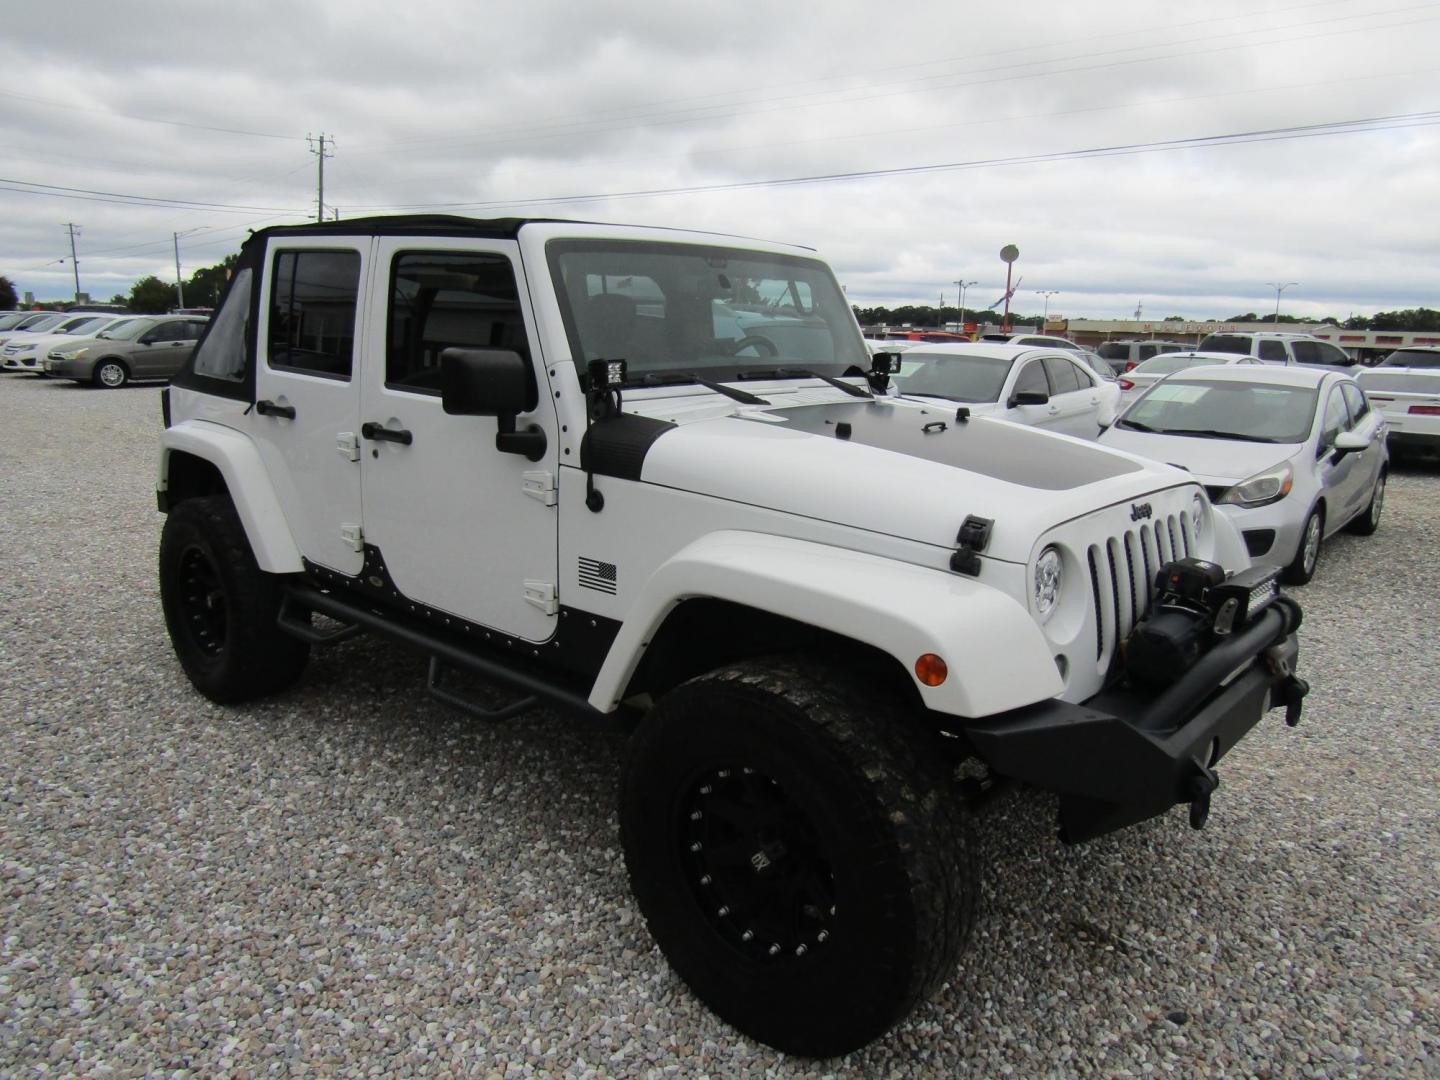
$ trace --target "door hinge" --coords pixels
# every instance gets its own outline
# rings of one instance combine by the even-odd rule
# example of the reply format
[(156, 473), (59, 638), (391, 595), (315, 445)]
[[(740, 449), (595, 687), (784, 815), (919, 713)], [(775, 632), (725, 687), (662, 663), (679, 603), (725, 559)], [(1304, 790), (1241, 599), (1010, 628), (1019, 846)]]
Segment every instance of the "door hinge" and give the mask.
[(337, 434), (336, 441), (336, 450), (349, 460), (357, 463), (360, 459), (360, 440), (355, 432), (342, 432)]
[(522, 489), (524, 494), (537, 500), (548, 507), (556, 505), (558, 496), (556, 488), (554, 473), (544, 470), (535, 471), (527, 471), (522, 474)]
[(364, 552), (364, 537), (361, 525), (357, 524), (341, 524), (340, 533), (342, 540), (346, 543), (356, 552)]
[(548, 615), (555, 615), (559, 608), (555, 583), (533, 580), (524, 580), (525, 601)]

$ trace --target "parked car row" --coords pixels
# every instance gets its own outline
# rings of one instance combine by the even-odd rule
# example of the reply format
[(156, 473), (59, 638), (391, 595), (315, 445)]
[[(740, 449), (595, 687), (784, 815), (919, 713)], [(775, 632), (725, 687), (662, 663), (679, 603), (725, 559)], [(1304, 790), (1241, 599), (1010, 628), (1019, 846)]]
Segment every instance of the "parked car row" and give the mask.
[[(1186, 470), (1203, 483), (1213, 502), (1235, 522), (1254, 561), (1279, 567), (1289, 583), (1305, 583), (1314, 575), (1322, 541), (1344, 527), (1367, 536), (1379, 526), (1388, 464), (1387, 419), (1367, 398), (1361, 384), (1344, 371), (1294, 363), (1267, 364), (1257, 356), (1226, 351), (1167, 352), (1152, 356), (1118, 379), (1100, 377), (1074, 348), (983, 341), (910, 347), (899, 358), (893, 382), (902, 398), (954, 401), (972, 416), (990, 417), (1090, 439)], [(1403, 423), (1427, 422), (1440, 443), (1440, 351), (1396, 359), (1404, 366), (1361, 375), (1389, 389), (1388, 404), (1407, 411)], [(1401, 391), (1399, 380), (1415, 379), (1423, 384)]]
[(184, 366), (209, 320), (206, 316), (190, 314), (156, 315), (118, 315), (100, 312), (71, 312), (63, 313), (19, 313), (0, 319), (0, 370), (23, 371), (114, 389), (134, 380), (169, 380)]

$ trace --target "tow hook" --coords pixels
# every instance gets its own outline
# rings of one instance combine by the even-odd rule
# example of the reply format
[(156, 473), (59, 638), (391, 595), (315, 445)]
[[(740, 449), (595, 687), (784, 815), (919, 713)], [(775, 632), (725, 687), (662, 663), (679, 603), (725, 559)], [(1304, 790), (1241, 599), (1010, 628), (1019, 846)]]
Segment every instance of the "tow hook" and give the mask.
[(1217, 788), (1219, 783), (1218, 776), (1210, 770), (1206, 770), (1192, 778), (1189, 785), (1191, 798), (1189, 813), (1190, 827), (1195, 830), (1201, 830), (1206, 823), (1210, 811), (1211, 795)]

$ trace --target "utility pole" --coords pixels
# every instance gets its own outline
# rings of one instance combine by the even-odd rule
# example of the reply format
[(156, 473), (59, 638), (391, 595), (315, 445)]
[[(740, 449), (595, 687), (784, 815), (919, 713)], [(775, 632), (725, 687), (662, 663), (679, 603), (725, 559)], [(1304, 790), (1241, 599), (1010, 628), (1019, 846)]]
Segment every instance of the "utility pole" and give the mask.
[(942, 289), (939, 295), (939, 307), (937, 311), (937, 329), (944, 331), (945, 326), (943, 314), (944, 302)]
[(1300, 283), (1292, 281), (1284, 283), (1266, 283), (1267, 286), (1276, 290), (1276, 300), (1274, 312), (1272, 319), (1272, 325), (1278, 325), (1278, 317), (1281, 295), (1286, 288)]
[(172, 233), (174, 243), (175, 265), (177, 281), (177, 306), (181, 308), (185, 306), (183, 294), (183, 282), (178, 244), (179, 236), (178, 232)]
[(323, 132), (316, 136), (307, 135), (307, 142), (310, 146), (310, 152), (317, 155), (318, 167), (317, 222), (324, 222), (324, 162), (328, 156), (333, 158), (335, 141), (334, 136), (327, 136)]
[(81, 230), (81, 226), (71, 223), (66, 223), (65, 227), (69, 230), (72, 266), (74, 274), (75, 294), (75, 304), (80, 302), (80, 287), (78, 271), (78, 258), (76, 254), (75, 236)]

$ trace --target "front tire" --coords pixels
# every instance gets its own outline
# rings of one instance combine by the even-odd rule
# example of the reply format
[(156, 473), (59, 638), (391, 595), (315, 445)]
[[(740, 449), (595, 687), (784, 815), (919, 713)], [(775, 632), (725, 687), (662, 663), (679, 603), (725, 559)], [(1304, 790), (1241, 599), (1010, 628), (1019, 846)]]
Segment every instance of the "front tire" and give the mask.
[(185, 673), (200, 692), (219, 704), (239, 703), (288, 688), (298, 679), (308, 658), (309, 645), (282, 632), (276, 623), (281, 601), (280, 578), (259, 569), (231, 499), (222, 495), (189, 499), (174, 507), (166, 519), (160, 544), (159, 579), (162, 606), (173, 647)]
[(124, 386), (129, 381), (129, 372), (125, 365), (117, 360), (103, 360), (96, 365), (92, 376), (94, 384), (99, 388), (114, 389)]
[(1302, 527), (1300, 539), (1295, 556), (1281, 574), (1285, 583), (1293, 585), (1305, 585), (1313, 578), (1317, 564), (1324, 531), (1324, 512), (1322, 507), (1316, 506), (1311, 512)]
[(881, 1035), (942, 985), (954, 968), (974, 918), (977, 878), (965, 820), (940, 758), (913, 721), (835, 672), (796, 661), (749, 661), (696, 678), (665, 695), (637, 730), (622, 775), (620, 831), (634, 895), (652, 934), (676, 971), (704, 1003), (740, 1031), (787, 1053), (824, 1058), (852, 1051)]

